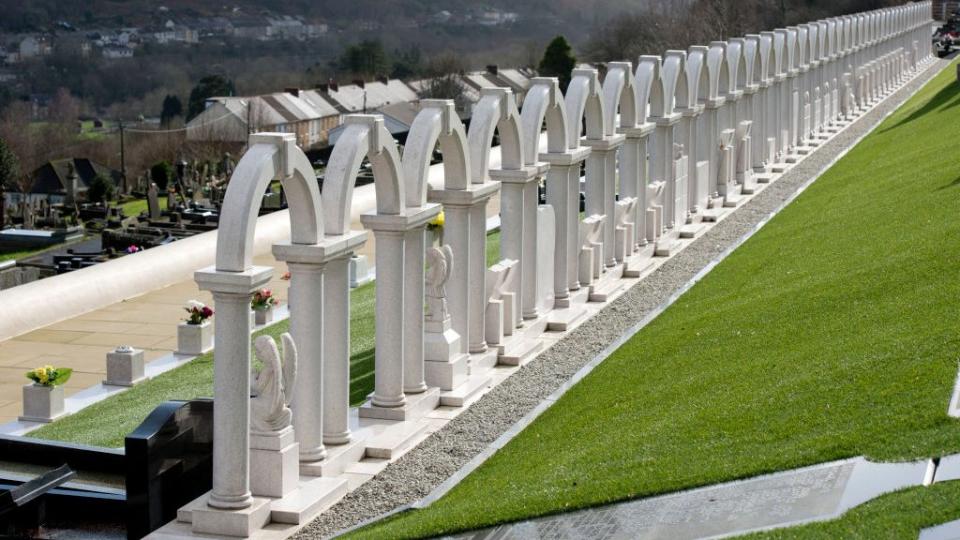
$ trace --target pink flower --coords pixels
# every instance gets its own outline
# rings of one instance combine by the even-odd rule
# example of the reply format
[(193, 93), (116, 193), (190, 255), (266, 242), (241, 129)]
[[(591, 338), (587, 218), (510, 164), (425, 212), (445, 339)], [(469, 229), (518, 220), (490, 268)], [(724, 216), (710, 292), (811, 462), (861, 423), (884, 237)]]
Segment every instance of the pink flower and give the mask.
[(211, 317), (214, 313), (214, 311), (210, 308), (206, 306), (204, 306), (201, 311), (204, 318), (207, 318)]

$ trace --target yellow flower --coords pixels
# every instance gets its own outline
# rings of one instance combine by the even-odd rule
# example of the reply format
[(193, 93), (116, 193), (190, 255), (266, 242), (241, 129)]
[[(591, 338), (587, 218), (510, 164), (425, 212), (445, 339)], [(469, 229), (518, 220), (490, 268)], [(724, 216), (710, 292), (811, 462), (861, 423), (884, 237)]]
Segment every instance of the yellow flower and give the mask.
[(436, 226), (439, 227), (443, 227), (445, 223), (445, 216), (443, 211), (441, 211), (431, 222), (431, 224)]

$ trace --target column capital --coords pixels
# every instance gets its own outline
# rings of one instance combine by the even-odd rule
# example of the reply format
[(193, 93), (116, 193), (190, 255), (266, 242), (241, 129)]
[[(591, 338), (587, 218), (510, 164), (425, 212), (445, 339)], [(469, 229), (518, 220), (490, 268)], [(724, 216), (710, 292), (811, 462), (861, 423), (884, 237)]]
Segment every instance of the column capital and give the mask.
[(618, 128), (618, 132), (623, 133), (629, 139), (634, 139), (646, 137), (655, 130), (655, 124), (652, 122), (645, 122), (642, 124), (638, 124), (637, 126), (624, 128)]
[(622, 145), (625, 140), (626, 136), (622, 134), (617, 134), (612, 136), (606, 136), (601, 139), (593, 139), (585, 138), (581, 139), (581, 144), (590, 148), (592, 152), (607, 152), (614, 151)]
[(467, 189), (430, 189), (428, 193), (428, 200), (433, 203), (442, 203), (445, 207), (450, 206), (454, 207), (456, 206), (471, 207), (480, 203), (485, 202), (493, 196), (500, 188), (499, 184), (495, 182), (485, 182), (478, 184), (468, 184)]
[(491, 179), (498, 181), (505, 184), (523, 184), (534, 181), (539, 177), (544, 175), (551, 165), (545, 162), (538, 162), (531, 165), (525, 165), (520, 169), (495, 169), (489, 171)]
[(318, 244), (294, 244), (286, 242), (274, 244), (272, 248), (272, 253), (277, 260), (292, 263), (315, 264), (324, 264), (331, 260), (347, 256), (366, 242), (368, 233), (364, 231), (351, 230), (341, 235), (327, 235)]
[(361, 214), (361, 222), (365, 227), (374, 231), (375, 235), (384, 232), (393, 232), (402, 233), (418, 227), (423, 227), (441, 211), (441, 205), (434, 203), (427, 203), (426, 205), (416, 208), (407, 208), (400, 214), (379, 214), (375, 212)]
[(273, 271), (272, 267), (262, 266), (253, 266), (243, 272), (233, 272), (217, 270), (215, 266), (210, 266), (197, 271), (193, 274), (195, 280), (201, 290), (207, 290), (217, 294), (250, 295), (270, 281)]
[(539, 159), (550, 164), (551, 167), (564, 166), (573, 166), (582, 162), (586, 159), (591, 152), (591, 148), (586, 146), (579, 146), (573, 149), (568, 149), (563, 152), (551, 152), (539, 154)]

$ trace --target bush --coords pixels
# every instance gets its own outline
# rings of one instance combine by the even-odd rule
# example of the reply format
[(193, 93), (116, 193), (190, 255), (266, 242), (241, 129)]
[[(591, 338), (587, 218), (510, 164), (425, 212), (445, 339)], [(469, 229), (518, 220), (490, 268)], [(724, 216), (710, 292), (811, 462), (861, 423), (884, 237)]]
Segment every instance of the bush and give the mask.
[(165, 161), (161, 161), (151, 166), (150, 173), (151, 181), (156, 184), (158, 188), (161, 192), (166, 191), (169, 183), (173, 176), (173, 168), (169, 162)]
[(87, 196), (88, 202), (105, 203), (115, 197), (115, 187), (111, 180), (101, 175), (97, 175), (91, 182), (87, 192)]

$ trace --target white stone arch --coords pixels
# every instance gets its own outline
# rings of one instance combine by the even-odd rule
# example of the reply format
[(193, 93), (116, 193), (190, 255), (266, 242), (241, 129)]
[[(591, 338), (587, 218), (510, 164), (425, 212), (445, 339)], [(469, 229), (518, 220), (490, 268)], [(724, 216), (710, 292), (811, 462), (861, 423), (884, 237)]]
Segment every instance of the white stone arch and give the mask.
[(324, 229), (322, 201), (313, 168), (305, 154), (296, 144), (295, 136), (291, 134), (255, 134), (250, 137), (248, 149), (236, 166), (224, 198), (218, 231), (216, 270), (228, 272), (243, 272), (252, 267), (254, 234), (263, 194), (271, 181), (279, 178), (287, 195), (291, 226), (291, 241), (295, 244), (316, 244), (323, 238)]
[(798, 29), (794, 27), (787, 27), (785, 34), (785, 49), (786, 53), (785, 57), (786, 61), (785, 71), (794, 71), (798, 68), (796, 50)]
[(568, 139), (567, 116), (557, 78), (537, 77), (531, 80), (531, 85), (526, 94), (521, 115), (521, 122), (524, 146), (524, 155), (527, 165), (535, 164), (538, 158), (542, 127), (546, 122), (547, 142), (547, 153), (564, 153), (568, 147)]
[(667, 51), (662, 64), (660, 72), (659, 84), (654, 83), (650, 101), (650, 113), (651, 117), (666, 118), (672, 116), (674, 112), (676, 91), (679, 77), (684, 68), (685, 51)]
[(574, 69), (564, 100), (567, 113), (567, 138), (568, 148), (574, 149), (580, 146), (580, 138), (585, 135), (588, 140), (601, 140), (607, 132), (603, 100), (597, 71), (593, 69)]
[(402, 158), (403, 174), (407, 207), (420, 207), (425, 205), (427, 201), (429, 170), (434, 149), (439, 144), (443, 155), (444, 189), (451, 190), (467, 189), (469, 181), (470, 158), (465, 128), (456, 113), (454, 101), (450, 100), (421, 100), (421, 108), (409, 130)]
[(797, 34), (797, 63), (798, 67), (806, 67), (808, 64), (808, 55), (809, 49), (808, 38), (809, 32), (807, 24), (803, 24), (798, 27)]
[(512, 91), (506, 88), (486, 88), (481, 90), (481, 99), (475, 106), (468, 134), (468, 140), (470, 151), (471, 183), (480, 184), (489, 181), (489, 156), (495, 133), (499, 133), (501, 150), (501, 169), (510, 170), (522, 170), (524, 159), (520, 115)]
[(757, 76), (759, 57), (759, 36), (755, 35), (747, 35), (744, 40), (743, 51), (744, 76), (745, 86), (750, 86), (758, 84), (759, 80)]
[(674, 112), (677, 109), (694, 107), (698, 104), (693, 97), (686, 69), (686, 52), (683, 51), (681, 66), (677, 71), (676, 82), (674, 86)]
[(785, 35), (786, 31), (783, 29), (778, 29), (774, 31), (772, 46), (772, 67), (774, 75), (781, 75), (786, 72), (785, 61)]
[(716, 41), (711, 43), (707, 56), (707, 60), (706, 64), (709, 78), (710, 81), (708, 99), (715, 100), (727, 94), (729, 90), (730, 83), (730, 79), (728, 66), (726, 58), (726, 42), (718, 42)]
[(770, 57), (772, 50), (772, 34), (765, 32), (759, 36), (758, 45), (758, 65), (759, 69), (755, 70), (757, 83), (768, 82), (771, 80), (771, 61)]
[(706, 57), (709, 50), (706, 46), (693, 46), (688, 50), (686, 65), (686, 71), (688, 86), (690, 97), (689, 102), (691, 106), (702, 103), (706, 100), (710, 89), (710, 81), (705, 67)]
[(729, 83), (729, 92), (735, 92), (743, 89), (746, 83), (745, 65), (743, 59), (743, 38), (735, 38), (728, 41), (726, 53), (726, 61), (730, 78)]
[[(605, 134), (610, 137), (616, 133), (617, 128), (631, 128), (637, 126), (639, 114), (639, 107), (633, 87), (633, 73), (632, 62), (610, 62), (607, 67), (607, 72), (602, 85), (605, 118)], [(619, 123), (617, 121), (619, 112)]]
[(808, 63), (817, 62), (820, 60), (818, 43), (819, 43), (819, 25), (815, 23), (811, 23), (807, 25), (808, 29)]
[(401, 162), (396, 143), (384, 124), (382, 115), (348, 115), (343, 122), (346, 126), (331, 154), (324, 180), (324, 222), (326, 235), (342, 235), (349, 232), (353, 194), (356, 178), (364, 158), (369, 159), (373, 170), (376, 199), (376, 210), (378, 214), (393, 215), (402, 214), (406, 208), (405, 187), (402, 181)]
[(647, 123), (650, 113), (650, 106), (653, 92), (659, 85), (661, 66), (661, 60), (659, 56), (649, 55), (644, 55), (639, 58), (637, 68), (634, 77), (634, 85), (635, 99), (638, 106), (638, 124), (643, 124)]

